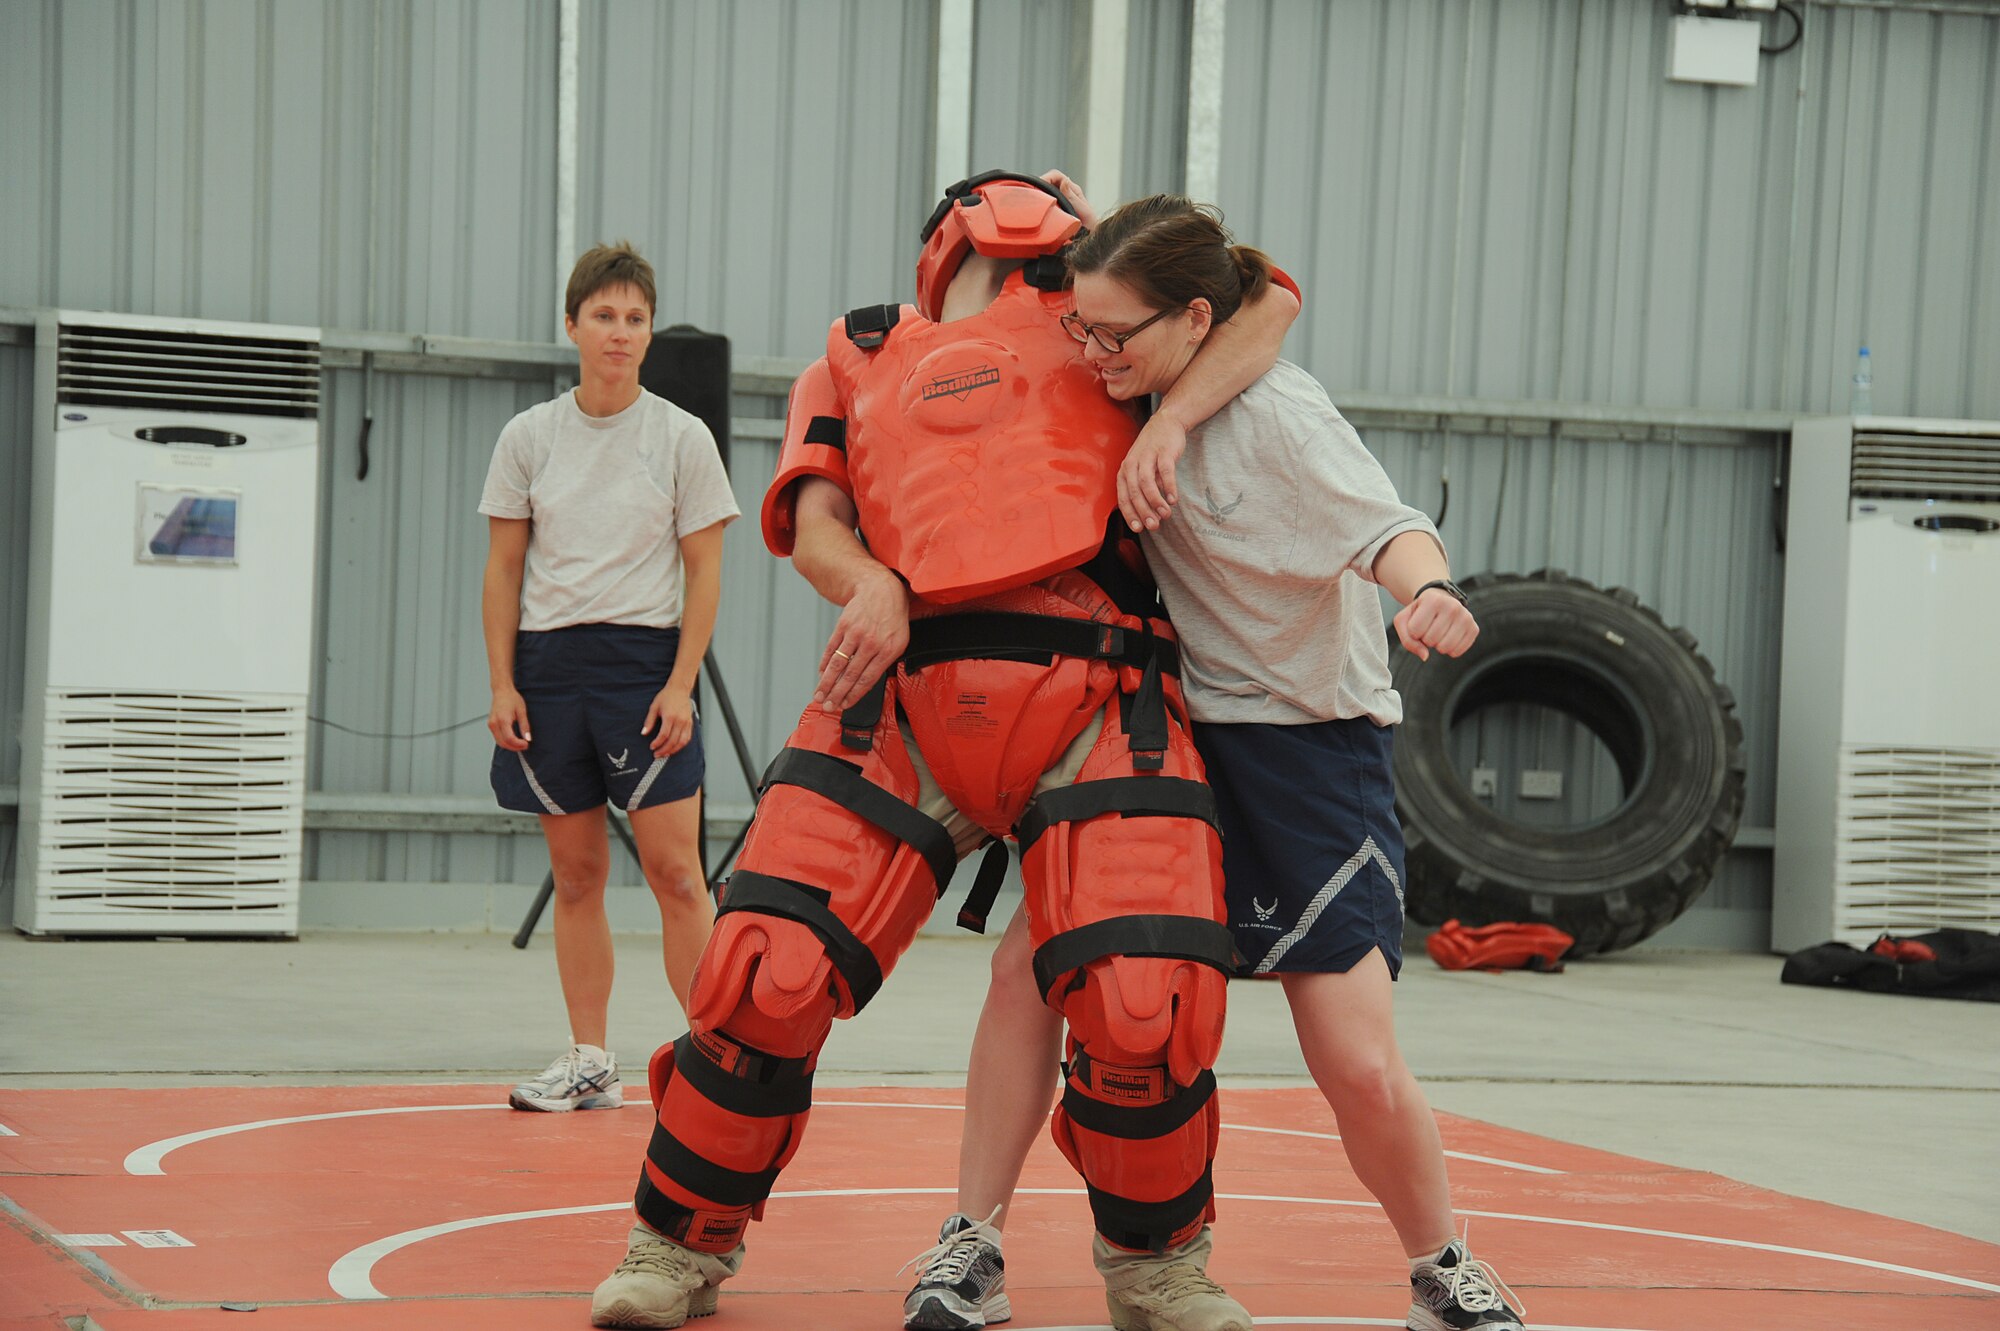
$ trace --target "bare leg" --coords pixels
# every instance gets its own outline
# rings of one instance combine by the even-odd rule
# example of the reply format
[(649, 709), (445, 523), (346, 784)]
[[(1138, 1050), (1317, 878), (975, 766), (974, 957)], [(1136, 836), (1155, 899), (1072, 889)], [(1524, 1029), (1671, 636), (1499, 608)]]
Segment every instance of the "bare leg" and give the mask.
[(663, 960), (667, 980), (684, 1014), (687, 1010), (692, 972), (713, 927), (714, 908), (703, 880), (698, 852), (700, 792), (686, 799), (633, 811), (630, 817), (645, 876), (661, 914)]
[(1392, 980), (1380, 951), (1372, 951), (1347, 974), (1287, 974), (1282, 977), (1305, 1062), (1336, 1117), (1348, 1159), (1360, 1181), (1382, 1206), (1410, 1259), (1432, 1256), (1453, 1239), (1454, 1225), (1441, 1141), (1432, 1111), (1396, 1045), (1392, 1008)]
[(1025, 909), (1017, 909), (993, 955), (990, 983), (971, 1048), (958, 1178), (958, 1212), (980, 1221), (1002, 1207), (993, 1224), (1001, 1229), (1029, 1150), (1048, 1117), (1058, 1087), (1062, 1016), (1043, 1003), (1034, 980)]
[(610, 864), (603, 806), (579, 813), (541, 816), (555, 882), (553, 917), (558, 968), (573, 1042), (603, 1047), (615, 960), (603, 899)]

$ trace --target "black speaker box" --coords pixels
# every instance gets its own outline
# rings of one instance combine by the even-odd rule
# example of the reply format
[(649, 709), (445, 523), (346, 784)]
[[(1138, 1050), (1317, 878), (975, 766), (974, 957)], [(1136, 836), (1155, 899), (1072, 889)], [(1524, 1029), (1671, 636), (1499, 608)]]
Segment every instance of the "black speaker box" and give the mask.
[(729, 339), (724, 335), (705, 332), (690, 325), (678, 324), (655, 332), (640, 371), (641, 386), (703, 420), (713, 435), (726, 471), (730, 462), (731, 355)]

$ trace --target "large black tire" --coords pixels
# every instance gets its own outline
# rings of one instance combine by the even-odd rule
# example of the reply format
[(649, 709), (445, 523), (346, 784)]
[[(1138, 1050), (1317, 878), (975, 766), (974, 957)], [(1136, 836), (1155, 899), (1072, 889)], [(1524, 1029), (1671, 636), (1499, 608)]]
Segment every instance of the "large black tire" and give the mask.
[[(1627, 589), (1603, 590), (1555, 570), (1526, 575), (1481, 575), (1463, 583), (1481, 635), (1464, 657), (1422, 660), (1393, 647), (1393, 676), (1406, 712), (1395, 743), (1396, 805), (1406, 838), (1407, 912), (1422, 924), (1458, 918), (1469, 926), (1506, 921), (1550, 923), (1576, 938), (1570, 957), (1620, 950), (1652, 935), (1682, 913), (1705, 888), (1736, 833), (1744, 798), (1744, 753), (1734, 701), (1686, 629), (1670, 628)], [(1533, 827), (1502, 816), (1477, 797), (1451, 760), (1447, 741), (1452, 724), (1487, 706), (1528, 703), (1565, 713), (1589, 729), (1610, 750), (1622, 778), (1624, 798), (1607, 817), (1576, 828)]]

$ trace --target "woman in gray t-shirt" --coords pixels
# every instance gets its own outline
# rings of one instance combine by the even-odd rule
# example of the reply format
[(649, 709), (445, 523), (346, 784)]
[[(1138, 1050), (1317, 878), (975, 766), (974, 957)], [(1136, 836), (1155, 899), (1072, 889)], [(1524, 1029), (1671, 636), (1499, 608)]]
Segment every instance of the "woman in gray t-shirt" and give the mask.
[[(1180, 640), (1183, 689), (1219, 810), (1229, 923), (1249, 973), (1280, 978), (1307, 1066), (1335, 1113), (1350, 1166), (1389, 1216), (1410, 1262), (1412, 1329), (1520, 1331), (1521, 1319), (1500, 1279), (1456, 1235), (1441, 1143), (1432, 1111), (1395, 1044), (1391, 983), (1400, 964), (1402, 844), (1393, 806), (1390, 734), (1402, 711), (1390, 681), (1377, 586), (1403, 604), (1393, 623), (1404, 645), (1419, 656), (1465, 652), (1479, 631), (1454, 583), (1434, 525), (1398, 500), (1389, 480), (1312, 376), (1282, 361), (1196, 429), (1150, 428), (1121, 467), (1120, 508), (1141, 539)], [(1121, 208), (1069, 251), (1076, 310), (1065, 322), (1114, 400), (1138, 400), (1170, 389), (1212, 331), (1272, 279), (1267, 257), (1231, 243), (1216, 214), (1183, 198), (1156, 195)], [(1049, 1024), (1030, 1016), (1033, 980), (998, 963), (976, 1050), (991, 1059), (1020, 1059), (1019, 1079), (1048, 1078)], [(988, 1040), (987, 1023), (1012, 1012), (1013, 1038)], [(987, 1142), (1017, 1140), (1015, 1132), (990, 1130), (997, 1110), (983, 1107)], [(992, 1068), (968, 1084), (993, 1084)]]
[(723, 526), (739, 513), (713, 438), (699, 419), (643, 389), (638, 380), (654, 321), (655, 291), (651, 266), (627, 246), (597, 246), (579, 260), (568, 286), (565, 327), (580, 351), (578, 388), (520, 414), (502, 429), (479, 506), (491, 529), (481, 608), (491, 683), (492, 785), (502, 807), (540, 815), (554, 877), (555, 949), (571, 1034), (571, 1045), (543, 1073), (512, 1088), (515, 1108), (556, 1111), (618, 1107), (624, 1098), (616, 1060), (605, 1047), (614, 951), (603, 902), (609, 867), (605, 805), (614, 799), (626, 812), (662, 918), (664, 966), (670, 986), (685, 1009), (691, 973), (713, 924), (698, 853), (702, 744), (692, 694), (717, 615)]

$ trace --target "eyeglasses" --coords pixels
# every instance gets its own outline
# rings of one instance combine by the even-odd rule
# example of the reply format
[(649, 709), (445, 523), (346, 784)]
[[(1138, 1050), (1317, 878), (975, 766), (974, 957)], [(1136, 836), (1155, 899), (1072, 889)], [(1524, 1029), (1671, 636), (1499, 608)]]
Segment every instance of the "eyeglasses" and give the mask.
[(1128, 342), (1156, 322), (1187, 307), (1173, 306), (1156, 313), (1123, 333), (1117, 332), (1102, 325), (1085, 323), (1075, 311), (1061, 316), (1060, 323), (1073, 339), (1080, 343), (1093, 342), (1101, 349), (1110, 354), (1120, 354)]

